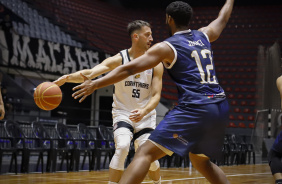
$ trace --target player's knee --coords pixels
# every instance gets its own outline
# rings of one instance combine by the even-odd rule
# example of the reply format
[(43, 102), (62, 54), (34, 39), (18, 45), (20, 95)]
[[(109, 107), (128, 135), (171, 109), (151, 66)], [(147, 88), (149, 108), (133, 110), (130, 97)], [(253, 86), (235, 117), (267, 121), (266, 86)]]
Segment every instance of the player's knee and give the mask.
[(124, 170), (124, 163), (126, 158), (128, 154), (129, 149), (129, 145), (125, 144), (126, 143), (123, 143), (116, 145), (116, 148), (115, 153), (112, 159), (110, 164), (110, 168), (118, 170)]
[(130, 143), (123, 142), (119, 142), (116, 146), (115, 155), (119, 156), (120, 158), (124, 158), (128, 155), (130, 144)]
[(155, 171), (159, 169), (160, 167), (159, 161), (157, 160), (153, 162), (152, 162), (149, 169), (151, 171)]

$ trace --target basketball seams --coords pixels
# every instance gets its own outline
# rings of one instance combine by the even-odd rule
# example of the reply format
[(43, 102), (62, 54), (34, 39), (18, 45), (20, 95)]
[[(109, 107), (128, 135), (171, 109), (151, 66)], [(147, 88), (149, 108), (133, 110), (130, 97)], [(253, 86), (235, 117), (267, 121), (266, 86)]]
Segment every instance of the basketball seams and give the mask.
[(42, 101), (47, 104), (53, 106), (57, 106), (57, 104), (53, 104), (48, 102), (43, 99), (45, 98), (42, 98)]
[(57, 86), (56, 84), (53, 85), (48, 87), (41, 93), (42, 95), (43, 97), (44, 95), (44, 93), (50, 89)]
[[(62, 97), (62, 93), (61, 92), (59, 87), (59, 89), (58, 93), (60, 92), (61, 94), (52, 95), (45, 95), (43, 94), (54, 87), (58, 87), (55, 83), (49, 84), (52, 82), (45, 82), (41, 84), (40, 84), (35, 91), (34, 101), (35, 99), (35, 101), (38, 106), (39, 107), (44, 110), (52, 110), (57, 107), (59, 102), (56, 101), (61, 101)], [(48, 98), (50, 99), (54, 99), (55, 101), (48, 102)]]
[[(46, 83), (42, 83), (39, 89), (37, 96), (39, 96), (39, 102), (40, 106), (43, 110), (47, 110), (46, 109), (42, 103), (41, 100), (42, 96), (41, 98), (41, 95), (38, 95), (42, 92), (41, 91), (42, 86)], [(43, 100), (44, 99), (42, 99), (42, 100)]]

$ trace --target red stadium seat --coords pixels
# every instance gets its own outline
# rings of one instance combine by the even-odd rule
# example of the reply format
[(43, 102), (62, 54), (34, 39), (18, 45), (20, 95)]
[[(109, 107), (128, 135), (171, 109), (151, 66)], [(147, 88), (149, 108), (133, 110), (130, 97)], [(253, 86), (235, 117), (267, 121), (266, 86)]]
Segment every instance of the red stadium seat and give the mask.
[(239, 87), (237, 87), (233, 90), (236, 92), (240, 92), (241, 90), (241, 88)]
[(236, 81), (232, 80), (230, 83), (230, 85), (235, 85), (236, 83)]
[(254, 121), (255, 117), (254, 119), (254, 116), (250, 115), (250, 117), (249, 115), (247, 119), (250, 121)]
[(256, 126), (255, 125), (254, 123), (249, 123), (248, 127), (252, 129)]
[(238, 127), (242, 128), (246, 128), (246, 127), (245, 123), (241, 122), (238, 124)]
[(231, 120), (235, 120), (235, 118), (231, 113), (229, 116), (230, 121)]
[(243, 115), (238, 115), (238, 120), (242, 120), (241, 121), (245, 119)]
[(224, 80), (220, 82), (221, 85), (225, 85), (229, 83), (225, 80)]
[(232, 88), (230, 87), (226, 87), (224, 90), (227, 92), (231, 92), (232, 90)]
[(245, 101), (241, 101), (241, 105), (244, 106), (248, 105), (247, 104), (247, 102)]
[(243, 99), (244, 97), (244, 95), (240, 94), (236, 97), (239, 99)]
[(245, 85), (245, 81), (240, 81), (242, 80), (238, 81), (238, 85)]
[(255, 101), (251, 101), (250, 104), (250, 106), (255, 106), (256, 104), (256, 102)]
[(236, 104), (237, 106), (237, 101), (236, 100), (232, 100), (231, 103), (231, 105), (235, 106)]
[(242, 111), (245, 113), (250, 113), (250, 109), (248, 108), (246, 108)]
[(240, 108), (234, 108), (234, 112), (236, 113), (240, 113), (241, 112)]
[(233, 94), (228, 94), (228, 98), (230, 99), (234, 99), (235, 97), (235, 95)]
[(249, 94), (245, 97), (248, 99), (254, 99), (254, 95), (250, 94)]
[(233, 128), (237, 128), (237, 125), (233, 122), (229, 122), (228, 126), (227, 127)]

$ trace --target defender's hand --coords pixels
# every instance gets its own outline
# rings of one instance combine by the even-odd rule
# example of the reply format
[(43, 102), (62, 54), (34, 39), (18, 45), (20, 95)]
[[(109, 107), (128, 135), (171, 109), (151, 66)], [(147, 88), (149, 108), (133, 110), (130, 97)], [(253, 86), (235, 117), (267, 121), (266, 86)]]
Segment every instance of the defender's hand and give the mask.
[(95, 83), (96, 82), (91, 80), (81, 73), (79, 74), (83, 77), (84, 81), (83, 83), (73, 88), (73, 91), (77, 91), (72, 94), (72, 97), (74, 97), (74, 99), (77, 99), (81, 97), (81, 99), (79, 101), (80, 103), (85, 100), (84, 99), (95, 91), (95, 87), (94, 85)]

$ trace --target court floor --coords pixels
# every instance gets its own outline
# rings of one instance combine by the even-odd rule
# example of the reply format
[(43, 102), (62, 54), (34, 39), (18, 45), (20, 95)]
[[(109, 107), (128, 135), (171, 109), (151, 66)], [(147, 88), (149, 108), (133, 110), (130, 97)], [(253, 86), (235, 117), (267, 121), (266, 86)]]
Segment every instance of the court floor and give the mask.
[[(72, 172), (68, 173), (64, 172), (48, 173), (40, 174), (42, 173), (22, 174), (10, 174), (0, 175), (0, 184), (35, 184), (33, 183), (42, 184), (107, 184), (108, 180), (108, 170), (104, 170), (100, 171), (88, 171)], [(269, 168), (267, 164), (255, 164), (257, 165), (221, 166), (221, 167), (226, 174), (231, 184), (275, 184), (273, 179)], [(209, 182), (200, 174), (193, 168), (161, 168), (162, 184), (208, 184)], [(146, 178), (143, 183), (152, 183), (146, 176)]]

